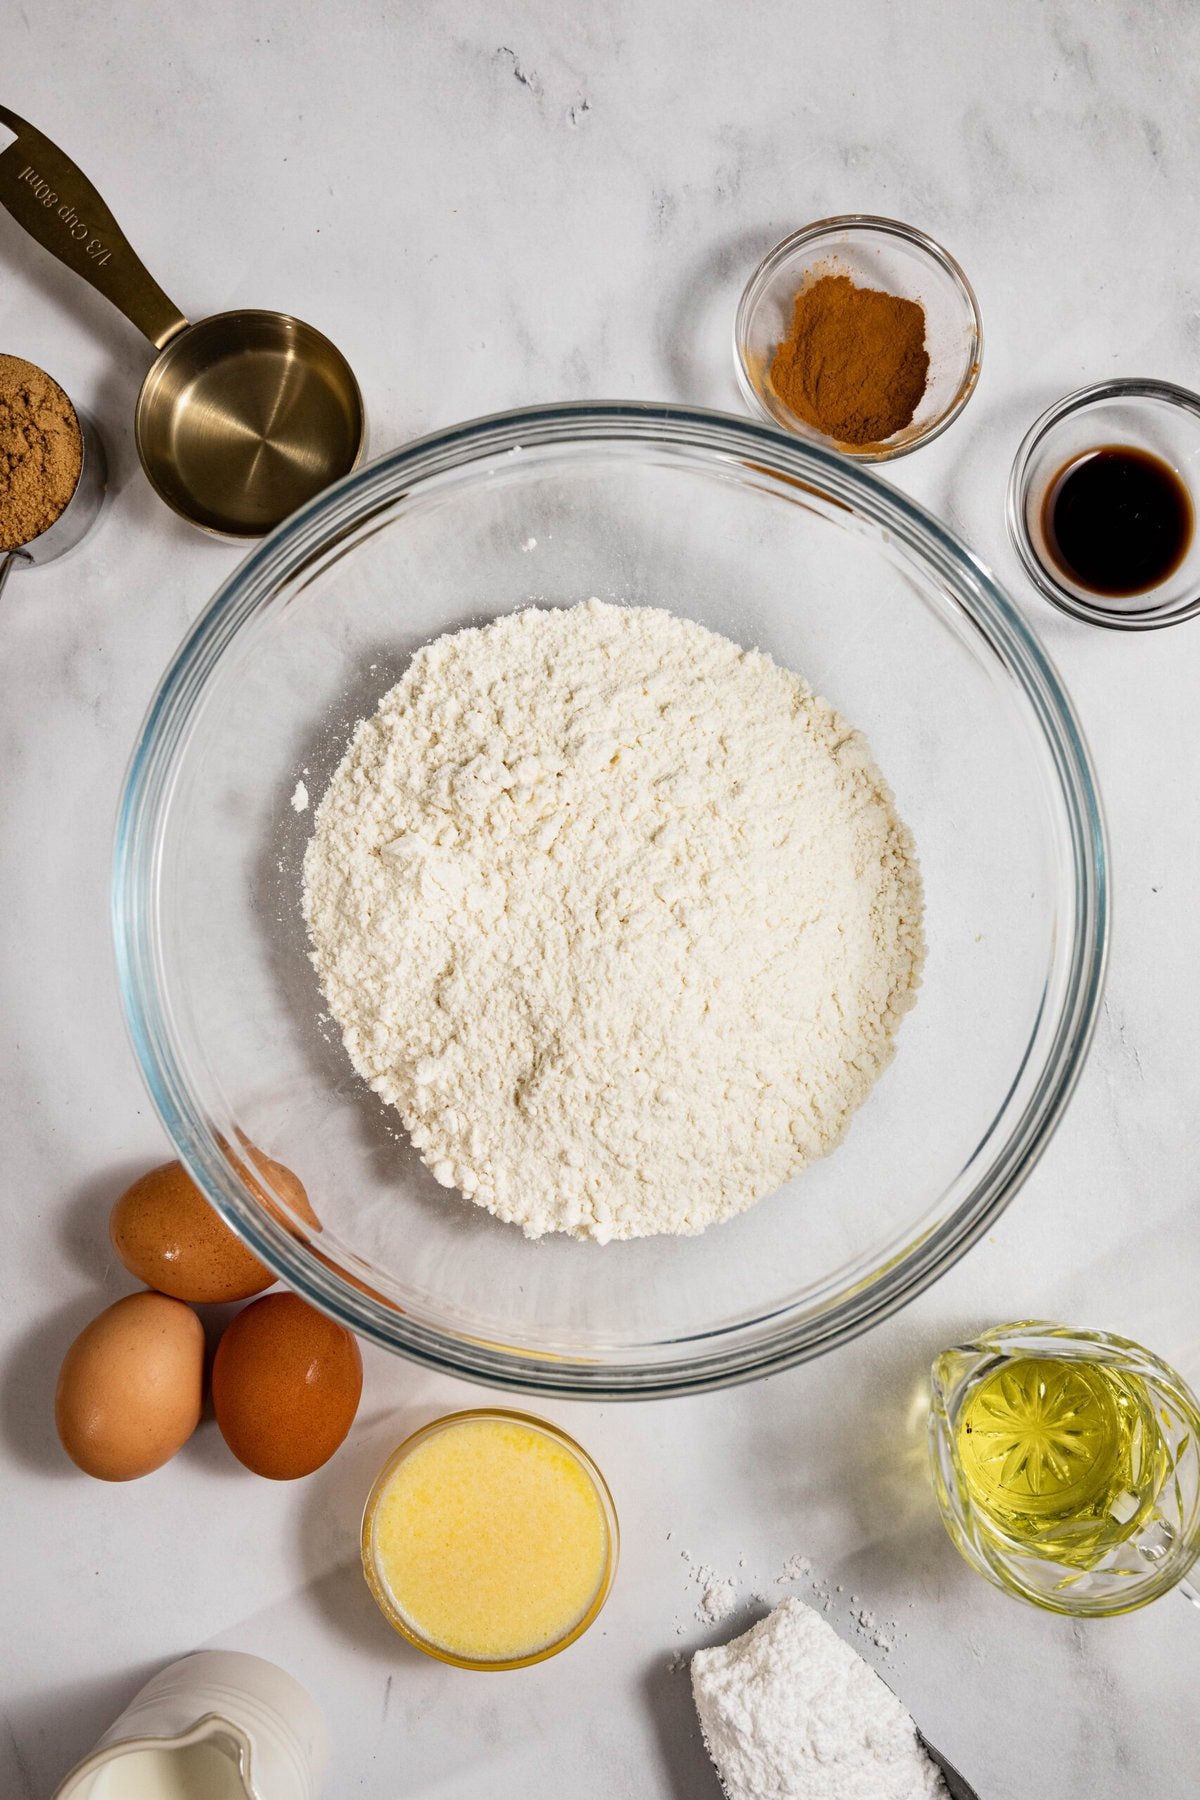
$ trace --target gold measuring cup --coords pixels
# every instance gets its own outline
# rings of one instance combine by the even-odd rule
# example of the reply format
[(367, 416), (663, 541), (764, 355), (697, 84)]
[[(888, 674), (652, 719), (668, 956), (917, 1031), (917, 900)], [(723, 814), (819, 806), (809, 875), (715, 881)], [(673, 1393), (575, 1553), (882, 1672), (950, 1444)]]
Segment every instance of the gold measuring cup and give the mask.
[(141, 387), (135, 411), (135, 439), (143, 469), (158, 495), (180, 515), (209, 532), (235, 538), (257, 538), (357, 463), (366, 441), (364, 411), (358, 384), (345, 358), (322, 333), (288, 313), (238, 309), (190, 323), (147, 272), (97, 191), (67, 156), (26, 121), (0, 105), (0, 122), (17, 135), (0, 154), (0, 202), (35, 240), (112, 302), (159, 351)]

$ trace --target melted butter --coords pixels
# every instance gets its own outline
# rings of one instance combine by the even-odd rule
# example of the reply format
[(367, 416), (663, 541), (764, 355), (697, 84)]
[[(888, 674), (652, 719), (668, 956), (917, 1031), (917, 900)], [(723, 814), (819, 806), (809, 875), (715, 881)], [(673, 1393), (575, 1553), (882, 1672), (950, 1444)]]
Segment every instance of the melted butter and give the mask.
[(585, 1619), (604, 1583), (610, 1556), (608, 1520), (591, 1473), (567, 1445), (529, 1422), (502, 1417), (456, 1420), (418, 1444), (395, 1469), (377, 1502), (371, 1535), (375, 1570), (401, 1618), (414, 1635), (451, 1656), (472, 1662), (507, 1662), (535, 1656), (561, 1642)]

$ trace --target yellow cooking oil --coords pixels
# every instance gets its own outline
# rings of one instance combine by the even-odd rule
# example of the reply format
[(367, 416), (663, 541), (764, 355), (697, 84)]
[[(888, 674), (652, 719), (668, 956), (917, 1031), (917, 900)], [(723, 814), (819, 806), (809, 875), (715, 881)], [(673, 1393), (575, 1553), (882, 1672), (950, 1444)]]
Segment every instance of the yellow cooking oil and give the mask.
[(1010, 1544), (1036, 1556), (1081, 1569), (1093, 1568), (1115, 1547), (1138, 1532), (1155, 1505), (1172, 1463), (1149, 1390), (1141, 1378), (1103, 1363), (1030, 1357), (1005, 1360), (984, 1376), (964, 1404), (955, 1427), (960, 1464), (973, 1507)]

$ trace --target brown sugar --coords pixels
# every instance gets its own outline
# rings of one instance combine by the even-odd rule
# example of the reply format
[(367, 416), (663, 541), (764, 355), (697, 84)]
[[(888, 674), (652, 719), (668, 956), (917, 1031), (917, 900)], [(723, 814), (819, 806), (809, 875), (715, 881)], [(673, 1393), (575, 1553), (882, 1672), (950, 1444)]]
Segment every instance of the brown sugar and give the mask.
[(54, 523), (74, 494), (82, 467), (82, 436), (77, 416), (63, 389), (38, 367), (21, 358), (0, 353), (0, 553), (29, 543)]
[(856, 446), (881, 443), (911, 423), (926, 387), (930, 362), (925, 344), (925, 312), (919, 303), (875, 289), (859, 287), (846, 274), (822, 274), (796, 295), (790, 335), (776, 347), (770, 370), (770, 384), (791, 412), (813, 428), (838, 442)]

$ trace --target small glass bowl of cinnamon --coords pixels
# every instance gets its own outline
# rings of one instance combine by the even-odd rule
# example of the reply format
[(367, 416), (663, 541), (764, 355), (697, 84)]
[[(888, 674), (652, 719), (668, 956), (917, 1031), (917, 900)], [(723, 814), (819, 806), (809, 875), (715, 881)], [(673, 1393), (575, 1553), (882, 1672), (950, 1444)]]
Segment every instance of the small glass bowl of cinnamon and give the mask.
[(982, 322), (974, 291), (958, 263), (929, 236), (903, 223), (863, 214), (819, 220), (783, 240), (759, 264), (741, 297), (734, 328), (735, 364), (746, 401), (773, 424), (860, 461), (877, 462), (903, 455), (940, 434), (963, 410), (979, 379), (983, 346)]

